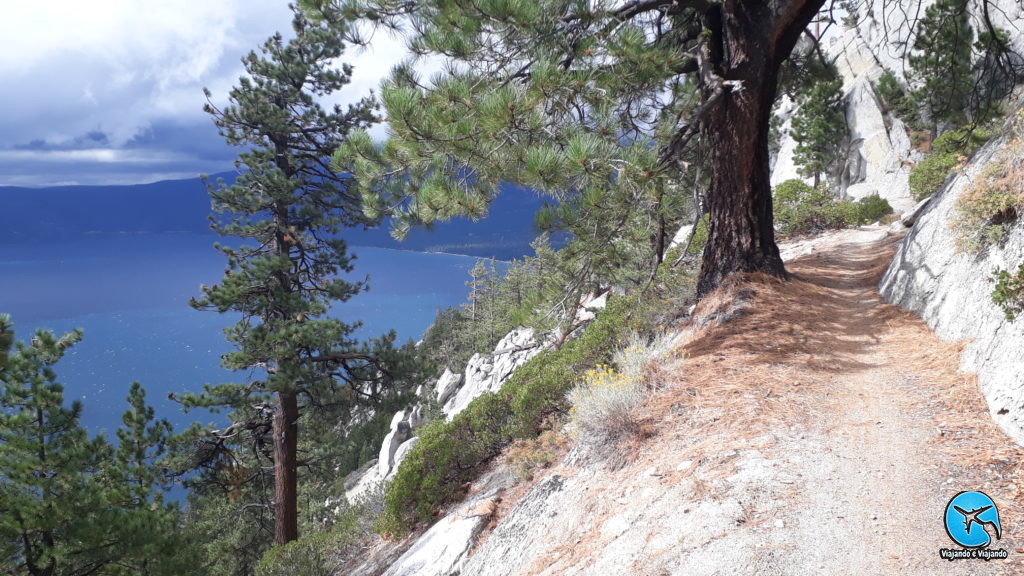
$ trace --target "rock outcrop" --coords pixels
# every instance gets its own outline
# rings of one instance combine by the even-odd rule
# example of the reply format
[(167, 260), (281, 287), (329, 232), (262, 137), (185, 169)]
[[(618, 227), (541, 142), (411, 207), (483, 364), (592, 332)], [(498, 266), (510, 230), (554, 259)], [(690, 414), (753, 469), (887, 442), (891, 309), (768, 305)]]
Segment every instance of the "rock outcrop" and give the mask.
[(542, 346), (535, 341), (532, 328), (517, 328), (500, 340), (491, 354), (475, 354), (468, 362), (461, 385), (443, 405), (442, 410), (449, 421), (468, 406), (471, 401), (484, 393), (497, 391), (500, 387), (516, 369), (542, 350)]
[(412, 431), (422, 423), (422, 404), (418, 404), (408, 409), (400, 411), (393, 416), (389, 430), (382, 443), (378, 458), (351, 475), (346, 482), (345, 496), (349, 502), (356, 502), (393, 477), (400, 463), (419, 439), (412, 436)]
[[(417, 392), (422, 401), (394, 415), (388, 432), (384, 439), (377, 459), (352, 475), (346, 483), (346, 497), (349, 502), (354, 502), (364, 497), (378, 486), (391, 480), (405, 456), (410, 452), (418, 440), (413, 434), (414, 430), (422, 424), (426, 389), (431, 389), (448, 420), (466, 408), (472, 400), (484, 393), (497, 391), (516, 369), (544, 349), (548, 342), (536, 342), (532, 329), (520, 328), (514, 330), (504, 337), (490, 354), (476, 354), (470, 360), (463, 375), (446, 370), (432, 387), (420, 387)], [(589, 315), (584, 321), (593, 317), (593, 309), (603, 308), (607, 300), (606, 296), (591, 299), (584, 303)]]
[(479, 535), (487, 526), (496, 510), (501, 492), (511, 485), (510, 478), (502, 473), (493, 473), (477, 482), (479, 491), (468, 498), (419, 537), (408, 550), (389, 567), (383, 576), (444, 576), (475, 573), (464, 570), (464, 566)]
[(436, 387), (436, 398), (438, 403), (442, 405), (446, 404), (451, 397), (459, 387), (462, 381), (462, 374), (453, 373), (447, 367), (444, 372), (437, 382)]
[[(850, 141), (839, 183), (847, 197), (859, 199), (876, 193), (888, 201), (897, 213), (911, 209), (914, 204), (910, 197), (908, 181), (910, 166), (921, 157), (913, 148), (905, 127), (901, 121), (886, 113), (874, 91), (873, 84), (883, 72), (884, 68), (864, 39), (859, 28), (846, 30), (824, 42), (825, 51), (836, 60), (837, 67), (844, 81), (847, 123), (850, 131)], [(788, 133), (788, 120), (793, 111), (787, 108), (781, 114), (785, 121), (778, 159), (773, 168), (771, 180), (773, 186), (790, 179), (801, 179), (793, 162), (793, 154), (796, 144)]]
[(993, 286), (989, 280), (995, 268), (1014, 269), (1024, 261), (1024, 222), (1017, 222), (1003, 245), (989, 247), (984, 254), (977, 256), (958, 252), (949, 225), (956, 201), (971, 185), (1004, 143), (997, 140), (986, 145), (966, 168), (949, 181), (916, 216), (913, 229), (903, 241), (881, 283), (881, 292), (890, 302), (918, 313), (937, 334), (947, 340), (970, 340), (961, 357), (961, 368), (976, 373), (994, 419), (1005, 431), (1019, 442), (1024, 443), (1024, 321), (1007, 322), (1001, 310), (990, 300)]

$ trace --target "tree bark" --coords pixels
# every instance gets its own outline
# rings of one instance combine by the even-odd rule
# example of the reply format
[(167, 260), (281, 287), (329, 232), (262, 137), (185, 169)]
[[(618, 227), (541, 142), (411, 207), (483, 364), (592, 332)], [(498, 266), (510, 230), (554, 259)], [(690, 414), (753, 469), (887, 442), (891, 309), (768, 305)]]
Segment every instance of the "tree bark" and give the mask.
[(783, 278), (787, 276), (774, 236), (768, 143), (769, 126), (780, 66), (789, 55), (800, 35), (823, 4), (823, 0), (780, 0), (770, 3), (745, 0), (727, 0), (719, 9), (710, 11), (705, 23), (711, 32), (701, 72), (702, 96), (706, 102), (713, 102), (700, 120), (700, 130), (712, 157), (712, 178), (707, 200), (710, 217), (709, 232), (697, 285), (698, 298), (717, 288), (731, 274), (743, 272), (762, 272)]
[(274, 540), (276, 545), (286, 544), (298, 538), (297, 518), (297, 438), (298, 426), (297, 422), (299, 414), (297, 398), (294, 393), (278, 392), (278, 408), (274, 415), (272, 424), (274, 455), (275, 519), (275, 535)]

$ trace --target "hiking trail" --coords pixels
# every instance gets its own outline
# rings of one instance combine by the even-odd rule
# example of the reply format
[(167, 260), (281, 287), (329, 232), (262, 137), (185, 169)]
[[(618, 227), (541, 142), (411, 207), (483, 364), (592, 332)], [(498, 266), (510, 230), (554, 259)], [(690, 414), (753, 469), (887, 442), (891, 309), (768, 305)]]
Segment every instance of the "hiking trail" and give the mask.
[[(648, 436), (626, 447), (632, 458), (615, 467), (570, 456), (529, 487), (500, 497), (494, 524), (466, 563), (461, 574), (487, 575), (538, 574), (734, 575), (889, 574), (1024, 574), (1024, 530), (1019, 481), (1024, 463), (1024, 452), (992, 422), (973, 375), (957, 372), (961, 343), (942, 342), (917, 316), (883, 302), (876, 287), (900, 237), (877, 227), (829, 234), (788, 249), (806, 253), (789, 261), (790, 282), (753, 274), (707, 297), (696, 309), (694, 327), (680, 336), (681, 355), (643, 409)], [(998, 505), (1003, 534), (989, 548), (1008, 550), (1008, 560), (943, 560), (938, 549), (956, 547), (944, 531), (943, 514), (949, 499), (963, 490), (982, 490)]]

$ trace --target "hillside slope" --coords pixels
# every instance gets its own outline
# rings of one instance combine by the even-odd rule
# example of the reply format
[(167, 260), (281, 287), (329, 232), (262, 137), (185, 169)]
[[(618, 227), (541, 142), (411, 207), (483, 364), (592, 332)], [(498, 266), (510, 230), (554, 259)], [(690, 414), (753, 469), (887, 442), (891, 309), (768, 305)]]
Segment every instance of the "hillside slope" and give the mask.
[[(477, 539), (476, 549), (452, 573), (479, 576), (550, 574), (638, 575), (749, 574), (979, 574), (1024, 573), (1022, 503), (1016, 484), (1024, 452), (991, 422), (973, 376), (957, 372), (960, 345), (941, 341), (915, 316), (883, 302), (875, 288), (899, 237), (875, 229), (841, 233), (820, 239), (813, 252), (790, 263), (795, 279), (787, 284), (758, 276), (728, 287), (703, 301), (695, 314), (695, 329), (682, 332), (677, 343), (686, 354), (644, 406), (645, 437), (587, 454), (578, 447), (531, 485), (514, 487), (477, 502), (462, 514), (491, 515), (489, 528)], [(999, 504), (1003, 536), (993, 547), (1009, 550), (1009, 560), (952, 562), (939, 559), (939, 549), (952, 546), (941, 520), (946, 503), (961, 490), (984, 490)], [(393, 574), (436, 574), (437, 566), (406, 567)], [(622, 466), (611, 465), (623, 454), (630, 455)]]

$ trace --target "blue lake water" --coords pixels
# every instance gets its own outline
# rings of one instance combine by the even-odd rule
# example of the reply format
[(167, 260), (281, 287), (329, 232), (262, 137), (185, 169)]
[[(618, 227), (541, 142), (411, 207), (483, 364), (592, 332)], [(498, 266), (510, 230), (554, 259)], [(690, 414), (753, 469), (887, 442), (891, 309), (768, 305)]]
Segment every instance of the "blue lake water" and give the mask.
[[(56, 243), (0, 243), (0, 313), (11, 313), (19, 339), (26, 340), (37, 327), (62, 332), (78, 327), (84, 329), (84, 339), (55, 367), (68, 399), (81, 399), (85, 405), (84, 424), (92, 430), (113, 430), (119, 424), (128, 388), (133, 381), (141, 381), (158, 413), (179, 425), (195, 420), (210, 421), (210, 414), (182, 414), (179, 405), (167, 399), (168, 393), (200, 389), (204, 383), (230, 381), (238, 378), (219, 366), (219, 356), (231, 349), (221, 332), (233, 319), (216, 313), (192, 310), (186, 302), (199, 293), (199, 284), (215, 284), (223, 274), (224, 256), (212, 248), (213, 238), (207, 235), (162, 233), (133, 235), (99, 235)], [(369, 276), (370, 290), (337, 307), (334, 313), (347, 321), (363, 321), (357, 335), (365, 339), (395, 329), (401, 341), (420, 338), (433, 319), (438, 308), (460, 304), (468, 294), (467, 273), (477, 259), (470, 257), (353, 246), (355, 270), (349, 277), (355, 281)]]

